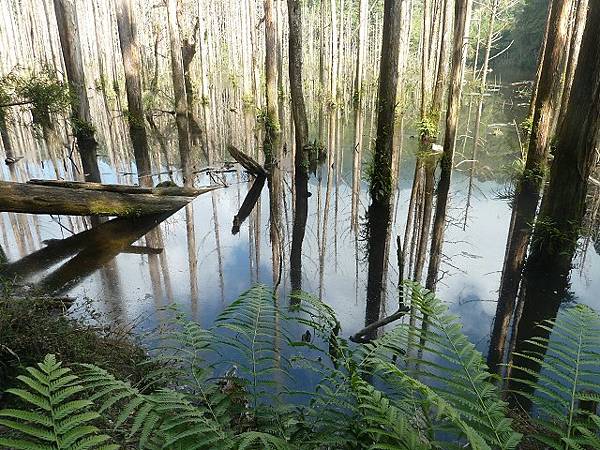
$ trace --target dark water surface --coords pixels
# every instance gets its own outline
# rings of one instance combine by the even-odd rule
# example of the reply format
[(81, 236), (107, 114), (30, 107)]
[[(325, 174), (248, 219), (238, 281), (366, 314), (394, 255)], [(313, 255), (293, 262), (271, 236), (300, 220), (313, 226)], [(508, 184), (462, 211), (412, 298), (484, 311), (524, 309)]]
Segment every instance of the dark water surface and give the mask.
[[(252, 184), (248, 176), (240, 171), (198, 175), (196, 186), (204, 186), (220, 182), (228, 186), (200, 196), (188, 206), (157, 224), (139, 221), (135, 227), (121, 226), (99, 237), (90, 232), (79, 240), (72, 238), (60, 241), (84, 230), (87, 225), (79, 218), (0, 214), (1, 242), (10, 264), (19, 262), (17, 273), (20, 282), (58, 294), (76, 297), (79, 303), (90, 299), (95, 308), (113, 321), (154, 326), (162, 320), (161, 307), (175, 303), (203, 325), (209, 325), (225, 306), (256, 282), (273, 284), (269, 197), (267, 186), (263, 188), (259, 202), (236, 234), (232, 233), (233, 220)], [(490, 328), (496, 308), (497, 295), (511, 213), (510, 204), (503, 196), (508, 190), (505, 172), (519, 154), (514, 121), (521, 121), (525, 111), (511, 102), (496, 99), (485, 117), (486, 125), (482, 127), (483, 150), (478, 158), (474, 187), (467, 215), (469, 166), (470, 140), (464, 148), (462, 138), (457, 145), (456, 168), (452, 183), (450, 210), (442, 267), (443, 277), (438, 286), (438, 294), (462, 320), (466, 334), (485, 354), (489, 343)], [(353, 146), (352, 127), (342, 122), (337, 163), (329, 170), (322, 164), (309, 180), (310, 199), (303, 251), (302, 282), (304, 290), (321, 296), (337, 313), (344, 337), (352, 334), (364, 326), (366, 279), (366, 251), (360, 233), (352, 230), (352, 166)], [(413, 174), (416, 142), (408, 125), (403, 133), (403, 149), (389, 260), (385, 310), (390, 313), (396, 310), (398, 278), (395, 235), (403, 235)], [(564, 300), (581, 302), (600, 310), (600, 257), (592, 246), (582, 246), (571, 274), (571, 288)], [(289, 156), (280, 164), (283, 170), (282, 226), (280, 298), (286, 298), (290, 290), (290, 254), (293, 220), (292, 169)], [(56, 172), (65, 175), (64, 165), (56, 167), (49, 157), (23, 161), (15, 175), (2, 165), (3, 179), (56, 178)], [(133, 183), (132, 176), (123, 176), (106, 157), (100, 166), (104, 182)], [(363, 223), (368, 200), (366, 181), (361, 182), (359, 223)], [(370, 138), (365, 136), (365, 147), (369, 146)]]

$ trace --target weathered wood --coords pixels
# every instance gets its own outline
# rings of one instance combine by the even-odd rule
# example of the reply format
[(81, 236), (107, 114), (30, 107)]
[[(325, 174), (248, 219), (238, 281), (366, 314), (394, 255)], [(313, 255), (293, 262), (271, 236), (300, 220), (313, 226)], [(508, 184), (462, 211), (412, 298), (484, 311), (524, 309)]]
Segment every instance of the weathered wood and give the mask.
[(50, 180), (32, 179), (27, 183), (37, 185), (68, 188), (73, 189), (80, 189), (131, 194), (150, 194), (158, 196), (178, 196), (191, 197), (203, 194), (217, 188), (216, 186), (198, 189), (187, 187), (155, 187), (157, 188), (109, 184), (56, 180)]
[(229, 144), (228, 149), (232, 157), (250, 173), (258, 177), (262, 176), (263, 177), (267, 176), (268, 174), (261, 164), (235, 147)]
[[(116, 192), (109, 190), (42, 185), (29, 183), (0, 182), (0, 211), (34, 214), (45, 214), (91, 216), (105, 216), (132, 217), (159, 214), (177, 210), (189, 203), (198, 194), (188, 195), (161, 195), (154, 193), (144, 193)], [(181, 189), (179, 188), (156, 188), (157, 190), (166, 189)]]

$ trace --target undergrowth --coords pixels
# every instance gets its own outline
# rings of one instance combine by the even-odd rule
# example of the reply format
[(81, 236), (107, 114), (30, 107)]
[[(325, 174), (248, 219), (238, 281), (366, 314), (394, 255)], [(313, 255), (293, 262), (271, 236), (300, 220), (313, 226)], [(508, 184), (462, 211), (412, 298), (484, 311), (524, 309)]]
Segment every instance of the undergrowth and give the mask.
[[(448, 313), (446, 306), (417, 284), (407, 284), (417, 325), (398, 324), (374, 342), (356, 346), (340, 336), (340, 326), (330, 306), (307, 294), (294, 293), (290, 307), (283, 308), (271, 290), (261, 284), (252, 288), (227, 307), (208, 330), (175, 311), (172, 322), (159, 335), (156, 351), (144, 382), (134, 385), (93, 364), (76, 364), (64, 368), (51, 354), (20, 378), (24, 389), (8, 391), (32, 406), (27, 410), (1, 410), (0, 424), (12, 430), (0, 438), (0, 445), (21, 449), (130, 448), (155, 449), (507, 449), (516, 448), (522, 440), (480, 354), (463, 334), (458, 319)], [(540, 352), (528, 356), (542, 362), (542, 373), (520, 375), (520, 380), (543, 395), (528, 394), (537, 406), (536, 427), (542, 433), (529, 437), (552, 449), (597, 448), (600, 420), (594, 412), (579, 407), (581, 400), (598, 400), (600, 369), (596, 365), (600, 331), (599, 315), (587, 307), (579, 306), (565, 310), (557, 320), (540, 325), (558, 332), (558, 339), (536, 340)]]

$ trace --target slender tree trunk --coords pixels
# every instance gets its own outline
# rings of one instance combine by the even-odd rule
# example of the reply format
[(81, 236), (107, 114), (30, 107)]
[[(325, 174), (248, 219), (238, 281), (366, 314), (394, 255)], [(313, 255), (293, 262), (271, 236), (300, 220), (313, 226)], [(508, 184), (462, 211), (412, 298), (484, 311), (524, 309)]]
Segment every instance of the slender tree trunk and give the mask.
[(190, 139), (186, 90), (184, 73), (183, 60), (181, 50), (181, 41), (178, 21), (177, 16), (178, 4), (178, 0), (167, 0), (167, 16), (170, 41), (172, 78), (175, 101), (175, 115), (178, 137), (179, 152), (184, 184), (190, 187), (193, 183), (192, 169), (190, 157)]
[(308, 139), (308, 124), (304, 99), (303, 86), (302, 33), (302, 0), (287, 0), (288, 6), (289, 38), (289, 70), (290, 88), (292, 101), (291, 105), (294, 122), (296, 152), (295, 157), (295, 202), (294, 219), (290, 262), (291, 270), (290, 274), (292, 289), (297, 290), (301, 289), (302, 271), (302, 246), (304, 238), (308, 211), (308, 156), (305, 149)]
[(438, 280), (438, 274), (442, 253), (444, 231), (454, 156), (454, 153), (462, 87), (462, 64), (463, 54), (466, 50), (463, 45), (463, 40), (466, 18), (468, 0), (456, 0), (455, 4), (453, 45), (452, 62), (446, 119), (443, 153), (441, 161), (441, 174), (437, 189), (437, 198), (431, 242), (430, 258), (426, 283), (426, 287), (435, 292)]
[(562, 0), (553, 0), (551, 8), (550, 26), (536, 98), (536, 103), (525, 169), (517, 187), (514, 203), (512, 232), (508, 235), (509, 243), (507, 248), (500, 286), (499, 297), (491, 339), (492, 347), (488, 354), (488, 366), (497, 372), (505, 351), (506, 334), (514, 306), (526, 257), (531, 231), (531, 225), (535, 218), (542, 187), (546, 165), (551, 128), (556, 111), (562, 75), (559, 65), (566, 44), (567, 24), (571, 2)]
[[(387, 258), (385, 254), (386, 246), (386, 239), (391, 217), (393, 141), (399, 61), (401, 21), (401, 11), (404, 0), (384, 0), (384, 11), (383, 38), (381, 45), (381, 55), (379, 77), (378, 102), (378, 114), (377, 135), (373, 157), (373, 176), (370, 182), (370, 190), (371, 202), (368, 213), (369, 217), (368, 225), (368, 263), (367, 300), (365, 324), (368, 325), (378, 320), (380, 313), (383, 275)], [(377, 335), (374, 329), (367, 338), (373, 338)]]
[(85, 81), (80, 37), (77, 26), (77, 14), (76, 3), (72, 0), (54, 0), (54, 7), (65, 65), (65, 69), (68, 81), (76, 96), (76, 101), (72, 102), (71, 115), (73, 129), (81, 159), (86, 181), (100, 182), (101, 178), (97, 160), (97, 142), (95, 136), (95, 130), (92, 122), (89, 103)]
[(146, 129), (144, 125), (144, 111), (141, 79), (140, 74), (141, 65), (139, 48), (137, 36), (137, 27), (131, 0), (117, 0), (117, 24), (122, 56), (125, 72), (125, 80), (128, 103), (128, 119), (131, 139), (133, 146), (140, 186), (152, 186), (151, 167), (148, 151), (148, 141)]
[(351, 224), (352, 228), (356, 231), (358, 227), (358, 208), (360, 196), (360, 185), (362, 154), (362, 148), (363, 126), (364, 122), (363, 113), (363, 82), (365, 67), (366, 50), (368, 34), (368, 12), (369, 4), (368, 0), (360, 0), (359, 7), (359, 28), (354, 86), (354, 140), (353, 163)]
[(264, 150), (267, 167), (271, 165), (279, 158), (279, 145), (281, 131), (279, 120), (277, 82), (278, 78), (277, 69), (277, 31), (275, 21), (275, 15), (274, 0), (264, 0), (265, 18), (265, 68), (266, 90), (266, 107)]

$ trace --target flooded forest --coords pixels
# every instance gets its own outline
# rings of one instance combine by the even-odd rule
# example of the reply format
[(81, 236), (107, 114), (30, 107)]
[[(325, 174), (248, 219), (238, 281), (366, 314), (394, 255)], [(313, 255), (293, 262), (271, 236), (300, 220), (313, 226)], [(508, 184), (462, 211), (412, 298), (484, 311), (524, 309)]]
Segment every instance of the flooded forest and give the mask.
[(0, 449), (316, 449), (600, 449), (600, 0), (0, 0), (0, 363)]

